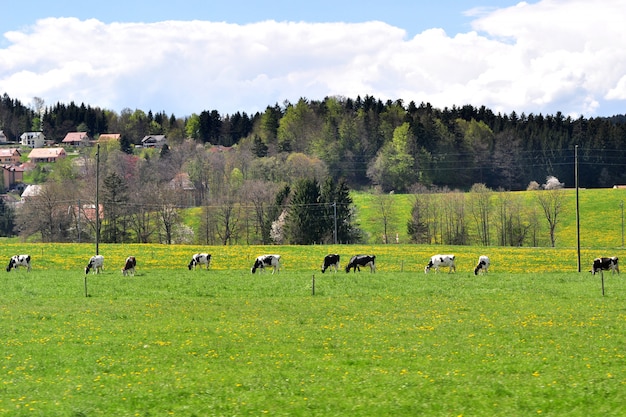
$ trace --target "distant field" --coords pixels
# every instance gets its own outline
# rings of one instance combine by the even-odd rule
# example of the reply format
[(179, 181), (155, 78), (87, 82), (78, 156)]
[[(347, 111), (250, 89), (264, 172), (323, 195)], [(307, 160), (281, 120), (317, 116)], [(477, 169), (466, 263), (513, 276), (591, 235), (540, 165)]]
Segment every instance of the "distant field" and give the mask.
[[(0, 257), (6, 260), (11, 253), (32, 253), (33, 272), (21, 270), (0, 274), (0, 416), (217, 416), (228, 415), (323, 416), (519, 416), (620, 416), (626, 414), (626, 345), (624, 341), (626, 280), (605, 273), (606, 295), (602, 295), (600, 277), (576, 272), (571, 249), (488, 248), (494, 266), (488, 275), (475, 277), (471, 271), (482, 247), (445, 248), (459, 257), (459, 273), (423, 274), (426, 258), (441, 248), (416, 245), (228, 247), (196, 247), (149, 245), (101, 245), (100, 252), (105, 255), (105, 273), (87, 277), (89, 297), (85, 297), (83, 268), (93, 245), (24, 245), (7, 243), (0, 246)], [(336, 251), (343, 255), (343, 266), (351, 253), (364, 252), (377, 254), (378, 273), (319, 273), (322, 255)], [(255, 255), (272, 252), (284, 255), (284, 270), (277, 275), (249, 273)], [(187, 271), (188, 256), (202, 248), (215, 255), (212, 270)], [(119, 270), (127, 254), (138, 256), (137, 276), (123, 278)], [(585, 252), (586, 261), (593, 251)]]
[[(622, 247), (622, 203), (626, 198), (626, 189), (614, 189), (583, 189), (579, 191), (581, 247)], [(376, 203), (376, 196), (370, 193), (358, 192), (353, 192), (352, 196), (357, 210), (357, 218), (369, 237), (369, 243), (382, 243), (381, 215)], [(573, 247), (577, 246), (576, 237), (576, 209), (575, 189), (566, 189), (566, 204), (561, 216), (556, 230), (557, 242), (557, 247)], [(409, 195), (396, 194), (392, 196), (394, 203), (395, 217), (391, 224), (389, 236), (394, 240), (397, 232), (401, 243), (408, 243), (408, 238), (406, 225), (410, 215), (414, 197)], [(531, 207), (536, 204), (536, 191), (521, 191), (513, 194), (521, 195), (527, 207)], [(542, 237), (543, 247), (549, 244), (546, 219), (541, 214)], [(470, 220), (468, 224), (471, 231), (475, 226)]]

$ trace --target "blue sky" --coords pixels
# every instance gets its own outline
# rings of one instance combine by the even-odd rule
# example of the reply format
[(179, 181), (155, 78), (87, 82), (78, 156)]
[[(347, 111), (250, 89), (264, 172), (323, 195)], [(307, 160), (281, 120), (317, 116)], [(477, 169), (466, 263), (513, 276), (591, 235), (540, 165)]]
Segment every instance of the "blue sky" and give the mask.
[(439, 0), (435, 1), (415, 0), (393, 0), (389, 1), (357, 0), (322, 0), (303, 2), (288, 0), (279, 0), (268, 2), (244, 0), (219, 1), (203, 0), (163, 1), (123, 1), (115, 0), (91, 2), (72, 0), (48, 1), (14, 1), (0, 13), (0, 28), (3, 32), (7, 30), (14, 30), (31, 25), (38, 19), (49, 17), (76, 17), (80, 19), (95, 18), (105, 23), (122, 22), (143, 22), (150, 23), (168, 20), (206, 20), (245, 24), (264, 20), (320, 22), (333, 22), (337, 21), (355, 23), (376, 20), (380, 20), (406, 30), (410, 37), (426, 29), (435, 28), (442, 28), (450, 35), (471, 30), (470, 18), (464, 14), (471, 9), (489, 9), (515, 5), (519, 1), (511, 0)]
[(179, 1), (89, 1), (14, 1), (0, 13), (0, 94), (6, 93), (27, 104), (35, 97), (43, 98), (46, 104), (75, 101), (119, 111), (125, 108), (160, 111), (181, 116), (215, 109), (223, 113), (263, 111), (266, 106), (305, 98), (318, 100), (330, 95), (350, 97), (369, 95), (379, 98), (430, 103), (439, 108), (469, 104), (486, 106), (497, 112), (531, 113), (600, 116), (626, 113), (626, 36), (622, 28), (626, 15), (624, 0), (607, 0), (593, 3), (586, 0), (536, 0), (524, 2), (500, 0), (418, 1), (333, 1), (299, 2), (281, 0), (272, 2), (183, 0)]

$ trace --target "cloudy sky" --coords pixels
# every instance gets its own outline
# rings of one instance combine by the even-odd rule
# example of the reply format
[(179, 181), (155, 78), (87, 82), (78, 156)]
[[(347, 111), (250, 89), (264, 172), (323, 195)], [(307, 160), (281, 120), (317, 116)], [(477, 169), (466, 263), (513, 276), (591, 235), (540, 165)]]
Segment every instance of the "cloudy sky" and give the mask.
[(125, 108), (160, 111), (181, 117), (207, 110), (218, 110), (222, 114), (263, 111), (269, 105), (296, 102), (299, 98), (318, 99), (333, 95), (351, 97), (370, 95), (382, 99), (428, 102), (439, 108), (471, 104), (502, 112), (555, 114), (558, 110), (567, 115), (591, 117), (626, 113), (626, 0), (535, 0), (524, 2), (504, 0), (320, 0), (305, 2), (290, 0), (261, 1), (239, 0), (120, 1), (24, 0), (3, 7), (0, 17), (0, 91), (29, 105), (34, 97), (42, 98), (47, 105), (72, 101), (119, 111)]

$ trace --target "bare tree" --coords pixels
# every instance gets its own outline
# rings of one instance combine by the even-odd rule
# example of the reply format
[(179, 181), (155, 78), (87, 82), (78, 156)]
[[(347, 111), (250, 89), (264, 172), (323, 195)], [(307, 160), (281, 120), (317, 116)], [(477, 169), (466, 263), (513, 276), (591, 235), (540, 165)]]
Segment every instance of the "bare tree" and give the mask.
[(440, 199), (435, 194), (436, 190), (430, 190), (421, 184), (413, 187), (413, 191), (415, 195), (414, 203), (411, 212), (411, 217), (407, 223), (407, 230), (411, 240), (414, 243), (436, 243), (438, 226), (437, 206)]
[(470, 190), (469, 201), (470, 211), (476, 223), (479, 240), (483, 246), (489, 246), (491, 238), (490, 234), (491, 201), (492, 191), (484, 184), (474, 184)]
[(180, 221), (179, 211), (176, 205), (176, 194), (175, 190), (168, 188), (162, 188), (158, 194), (158, 201), (156, 205), (156, 211), (160, 228), (159, 241), (166, 244), (171, 244), (173, 239), (175, 225)]
[(384, 193), (378, 188), (374, 198), (374, 203), (376, 206), (380, 215), (382, 226), (382, 237), (384, 245), (389, 243), (389, 226), (393, 221), (396, 215), (395, 210), (393, 195), (393, 193)]
[(217, 205), (214, 210), (214, 214), (216, 225), (216, 233), (221, 245), (234, 244), (238, 234), (240, 207), (235, 196), (230, 194), (217, 201)]
[(254, 239), (260, 243), (265, 244), (271, 243), (269, 223), (268, 219), (271, 205), (275, 198), (278, 189), (278, 185), (273, 183), (262, 181), (254, 180), (245, 182), (242, 188), (244, 198), (247, 203), (252, 205), (253, 209), (252, 217), (253, 227), (253, 233)]
[(465, 209), (465, 194), (457, 191), (445, 194), (442, 196), (443, 200), (443, 243), (458, 245), (463, 245), (467, 244), (468, 238)]
[(61, 242), (69, 240), (69, 230), (72, 224), (71, 205), (71, 201), (67, 200), (64, 192), (65, 188), (62, 183), (48, 182), (41, 187), (37, 195), (28, 197), (21, 208), (17, 211), (16, 222), (17, 229), (23, 237), (28, 237), (39, 233), (43, 242)]
[(565, 196), (564, 191), (560, 188), (555, 188), (553, 189), (537, 191), (537, 200), (542, 209), (549, 226), (549, 233), (551, 246), (555, 248), (556, 237), (555, 232), (558, 222), (558, 215), (563, 211)]
[(156, 214), (159, 210), (155, 210), (155, 199), (157, 198), (158, 192), (152, 184), (145, 184), (141, 192), (134, 192), (131, 194), (132, 204), (129, 205), (129, 221), (131, 230), (134, 232), (137, 243), (149, 243), (156, 230)]

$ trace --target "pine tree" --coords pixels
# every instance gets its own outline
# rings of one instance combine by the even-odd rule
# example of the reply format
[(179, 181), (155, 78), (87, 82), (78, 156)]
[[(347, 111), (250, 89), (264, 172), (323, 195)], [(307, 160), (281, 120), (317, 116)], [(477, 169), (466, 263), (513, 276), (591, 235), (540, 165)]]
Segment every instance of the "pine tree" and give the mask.
[(323, 224), (325, 219), (323, 206), (320, 202), (320, 190), (319, 183), (314, 179), (304, 179), (297, 182), (294, 188), (292, 197), (289, 208), (289, 214), (287, 220), (287, 234), (289, 243), (294, 244), (312, 244), (322, 242), (322, 236)]
[(9, 237), (13, 236), (14, 232), (15, 222), (15, 215), (13, 209), (5, 203), (4, 199), (0, 198), (0, 236)]

